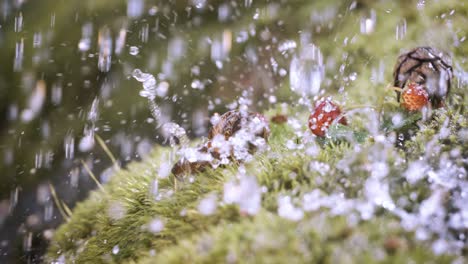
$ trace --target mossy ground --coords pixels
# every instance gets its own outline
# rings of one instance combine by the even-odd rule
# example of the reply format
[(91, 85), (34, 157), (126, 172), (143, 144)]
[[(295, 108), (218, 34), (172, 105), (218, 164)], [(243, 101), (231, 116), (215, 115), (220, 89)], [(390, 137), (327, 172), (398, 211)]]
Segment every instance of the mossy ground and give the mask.
[[(465, 169), (468, 152), (466, 137), (468, 126), (466, 111), (468, 100), (466, 84), (456, 79), (446, 108), (434, 111), (428, 120), (420, 120), (400, 109), (392, 92), (385, 89), (386, 84), (373, 81), (372, 68), (382, 62), (384, 67), (385, 82), (390, 82), (393, 64), (401, 48), (408, 49), (418, 45), (435, 45), (449, 50), (453, 55), (457, 70), (463, 70), (467, 45), (453, 45), (450, 32), (460, 36), (468, 33), (466, 14), (468, 9), (462, 1), (447, 1), (429, 4), (422, 10), (399, 8), (398, 3), (370, 3), (360, 0), (359, 5), (375, 9), (378, 19), (375, 33), (368, 35), (359, 34), (359, 21), (361, 9), (345, 13), (337, 26), (326, 33), (319, 33), (314, 41), (325, 55), (342, 62), (343, 54), (348, 54), (346, 73), (356, 72), (358, 77), (353, 83), (339, 78), (340, 74), (328, 76), (332, 80), (328, 94), (334, 95), (348, 106), (357, 105), (371, 105), (379, 109), (381, 125), (374, 133), (369, 127), (372, 111), (358, 109), (350, 118), (349, 129), (362, 135), (362, 140), (346, 140), (332, 137), (316, 142), (321, 149), (317, 155), (308, 155), (305, 150), (287, 147), (288, 139), (299, 144), (302, 140), (288, 124), (271, 124), (272, 133), (269, 139), (269, 151), (255, 154), (255, 160), (245, 165), (246, 174), (255, 177), (264, 190), (260, 211), (253, 216), (242, 214), (236, 206), (222, 204), (223, 186), (226, 181), (236, 179), (239, 166), (233, 165), (194, 175), (193, 181), (177, 182), (173, 177), (159, 178), (157, 174), (159, 166), (168, 160), (170, 148), (156, 147), (153, 154), (144, 161), (130, 164), (126, 169), (118, 170), (103, 190), (94, 191), (87, 200), (76, 206), (69, 221), (57, 230), (49, 249), (47, 260), (63, 258), (78, 263), (217, 263), (221, 262), (278, 263), (367, 263), (371, 262), (392, 263), (449, 263), (462, 257), (453, 255), (434, 254), (430, 246), (435, 238), (423, 241), (416, 239), (414, 234), (401, 226), (400, 219), (383, 209), (377, 210), (369, 220), (353, 220), (353, 215), (333, 215), (328, 208), (307, 212), (300, 221), (292, 221), (279, 217), (277, 201), (279, 196), (290, 196), (294, 204), (299, 204), (304, 194), (317, 189), (326, 194), (340, 193), (347, 198), (364, 197), (363, 186), (372, 173), (368, 168), (375, 154), (385, 152), (385, 161), (389, 168), (390, 193), (395, 201), (414, 192), (416, 196), (406, 207), (415, 207), (429, 196), (426, 181), (410, 186), (402, 176), (410, 163), (425, 155), (428, 141), (438, 145), (440, 151), (428, 159), (437, 167), (437, 161), (445, 153), (455, 150), (462, 154), (452, 161)], [(375, 133), (394, 139), (397, 134), (386, 124), (396, 112), (409, 119), (407, 129), (412, 129), (415, 135), (401, 147), (384, 145), (374, 137)], [(206, 216), (198, 211), (199, 201), (213, 194), (219, 202), (214, 214)], [(301, 130), (306, 131), (307, 110), (300, 107), (290, 107), (287, 114), (303, 123)], [(408, 24), (406, 38), (402, 41), (395, 40), (395, 26), (405, 16)], [(148, 225), (155, 218), (162, 220), (164, 227), (160, 232), (149, 232)], [(310, 168), (311, 161), (329, 166), (322, 172)], [(457, 12), (451, 16), (450, 21), (437, 18), (455, 8)], [(154, 198), (153, 183), (158, 180), (159, 198)], [(448, 129), (448, 136), (440, 137), (440, 129)], [(351, 161), (345, 171), (341, 163), (345, 159)], [(270, 117), (280, 110), (274, 109), (264, 114)], [(280, 93), (289, 96), (287, 84)], [(349, 45), (342, 46), (344, 39), (349, 37)], [(345, 94), (335, 92), (345, 86)], [(305, 4), (304, 13), (312, 8)]]

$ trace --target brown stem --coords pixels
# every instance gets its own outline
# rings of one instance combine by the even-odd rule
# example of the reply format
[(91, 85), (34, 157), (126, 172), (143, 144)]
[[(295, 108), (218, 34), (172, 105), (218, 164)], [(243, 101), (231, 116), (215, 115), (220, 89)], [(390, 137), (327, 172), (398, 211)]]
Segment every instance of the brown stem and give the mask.
[(392, 86), (387, 88), (401, 93), (405, 90), (399, 87), (396, 87)]

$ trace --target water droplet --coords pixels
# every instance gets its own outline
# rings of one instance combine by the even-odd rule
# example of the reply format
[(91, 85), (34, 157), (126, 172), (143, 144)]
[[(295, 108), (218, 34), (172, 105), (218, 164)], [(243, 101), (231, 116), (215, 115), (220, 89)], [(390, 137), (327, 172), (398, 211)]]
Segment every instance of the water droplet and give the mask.
[(40, 32), (36, 32), (35, 34), (34, 32), (33, 41), (33, 47), (36, 48), (40, 47), (42, 43), (42, 34)]
[(80, 140), (79, 145), (79, 150), (82, 152), (88, 152), (93, 148), (95, 143), (94, 138), (94, 130), (86, 127), (84, 133), (84, 137)]
[(217, 206), (216, 200), (216, 196), (214, 195), (208, 195), (208, 196), (200, 201), (197, 208), (199, 212), (203, 215), (211, 215), (214, 213), (215, 213)]
[(104, 27), (99, 31), (98, 40), (99, 52), (98, 63), (98, 67), (101, 72), (107, 72), (110, 70), (111, 66), (112, 45), (112, 41), (110, 29), (106, 27)]
[(420, 10), (424, 9), (426, 2), (425, 0), (418, 0), (417, 5), (417, 9)]
[(83, 52), (84, 52), (88, 51), (91, 47), (91, 40), (93, 28), (93, 26), (91, 23), (87, 23), (82, 26), (82, 37), (79, 42), (78, 45), (78, 49)]
[(129, 51), (130, 55), (135, 56), (139, 54), (139, 48), (135, 46), (131, 46)]
[(219, 21), (224, 22), (228, 20), (231, 14), (231, 9), (229, 5), (227, 4), (221, 4), (218, 8), (218, 19)]
[(144, 10), (144, 4), (145, 6), (144, 0), (128, 0), (127, 5), (127, 16), (132, 19), (134, 18), (138, 18), (143, 14)]
[(50, 27), (53, 28), (55, 27), (56, 19), (56, 14), (54, 13), (52, 13), (50, 19)]
[[(221, 61), (226, 59), (229, 54), (231, 50), (232, 44), (232, 32), (229, 30), (225, 30), (222, 35), (217, 37), (212, 40), (211, 45), (211, 58), (214, 62), (218, 64), (218, 60), (221, 64), (222, 63)], [(221, 67), (217, 65), (219, 69)]]
[(172, 61), (177, 61), (184, 57), (186, 52), (187, 46), (185, 39), (180, 36), (176, 36), (169, 41), (168, 46), (168, 59)]
[(21, 38), (21, 41), (16, 43), (15, 48), (14, 67), (14, 71), (17, 72), (21, 71), (22, 69), (23, 64), (24, 46), (24, 40), (25, 39)]
[(396, 38), (397, 40), (401, 40), (405, 37), (407, 29), (407, 24), (406, 19), (404, 19), (398, 23), (396, 27)]
[(118, 245), (115, 245), (112, 249), (112, 254), (116, 255), (117, 254), (118, 254), (120, 250)]
[(287, 53), (289, 51), (296, 49), (297, 45), (297, 43), (293, 40), (287, 40), (283, 42), (278, 46), (278, 51), (283, 54)]
[(68, 159), (73, 159), (74, 157), (75, 141), (73, 135), (70, 133), (68, 133), (65, 138), (64, 140), (64, 144), (65, 158)]
[(164, 222), (160, 219), (156, 218), (156, 219), (151, 220), (149, 224), (148, 225), (148, 230), (152, 233), (157, 233), (161, 232), (164, 228)]
[(322, 55), (318, 47), (312, 44), (310, 44), (303, 48), (299, 56), (294, 56), (291, 62), (290, 69), (290, 83), (292, 91), (293, 91), (300, 95), (305, 95), (312, 96), (318, 94), (325, 74), (324, 70), (323, 59)]
[(28, 104), (27, 108), (22, 111), (21, 114), (21, 120), (26, 123), (27, 123), (34, 119), (39, 113), (41, 111), (45, 101), (46, 97), (46, 84), (44, 80), (41, 80), (37, 81), (36, 86), (33, 92), (29, 98)]
[(198, 9), (203, 9), (205, 6), (207, 2), (207, 0), (192, 0), (192, 5), (193, 5)]
[(115, 53), (119, 55), (120, 54), (121, 54), (124, 48), (126, 41), (127, 31), (125, 26), (121, 28), (117, 37), (115, 41)]
[(16, 18), (15, 16), (14, 27), (14, 32), (21, 32), (23, 27), (23, 16), (21, 12), (20, 12), (18, 16)]
[(376, 24), (376, 14), (375, 10), (371, 10), (369, 16), (364, 16), (361, 18), (360, 25), (360, 32), (363, 34), (370, 34), (374, 32)]

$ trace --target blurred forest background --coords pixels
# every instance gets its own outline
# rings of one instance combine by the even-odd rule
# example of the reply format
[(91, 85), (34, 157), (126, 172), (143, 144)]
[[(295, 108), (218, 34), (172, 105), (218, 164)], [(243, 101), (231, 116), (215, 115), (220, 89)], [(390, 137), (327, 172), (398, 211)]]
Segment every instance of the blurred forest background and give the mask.
[[(211, 114), (234, 106), (240, 95), (252, 101), (252, 111), (275, 107), (278, 102), (287, 102), (294, 98), (289, 89), (289, 65), (297, 47), (311, 43), (317, 44), (325, 56), (321, 64), (327, 72), (321, 86), (330, 91), (341, 91), (356, 78), (355, 68), (366, 64), (372, 69), (375, 83), (383, 85), (391, 68), (383, 66), (387, 59), (393, 63), (395, 57), (359, 57), (370, 50), (346, 54), (343, 50), (349, 42), (366, 40), (356, 36), (372, 34), (378, 24), (389, 22), (395, 33), (396, 46), (406, 49), (407, 27), (427, 1), (389, 1), (379, 9), (370, 8), (369, 1), (325, 1), (290, 0), (266, 1), (244, 0), (235, 1), (217, 0), (35, 0), (0, 0), (0, 254), (6, 259), (20, 259), (24, 262), (35, 262), (42, 253), (55, 227), (63, 221), (54, 204), (54, 195), (71, 208), (96, 186), (81, 163), (86, 163), (103, 183), (112, 175), (112, 162), (94, 138), (97, 134), (124, 167), (129, 161), (143, 159), (155, 144), (167, 144), (156, 127), (146, 100), (139, 95), (142, 86), (130, 76), (135, 68), (155, 75), (161, 96), (156, 101), (162, 108), (162, 119), (176, 122), (186, 128), (190, 137), (206, 136)], [(353, 25), (344, 25), (339, 22), (351, 13), (358, 17)], [(384, 43), (372, 43), (370, 49), (381, 49), (383, 55), (388, 49)], [(434, 37), (432, 43), (449, 50), (453, 43), (439, 43)], [(347, 35), (347, 39), (337, 39), (337, 34)]]

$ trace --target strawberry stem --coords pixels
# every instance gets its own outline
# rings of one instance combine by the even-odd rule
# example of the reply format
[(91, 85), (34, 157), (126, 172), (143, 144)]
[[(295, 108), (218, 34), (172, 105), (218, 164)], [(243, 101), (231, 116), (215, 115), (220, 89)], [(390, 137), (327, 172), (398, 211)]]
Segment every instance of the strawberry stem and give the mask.
[(390, 86), (392, 87), (387, 87), (390, 89), (401, 93), (402, 92), (405, 90), (399, 87)]
[(378, 109), (377, 108), (376, 106), (368, 105), (350, 105), (352, 106), (347, 106), (343, 109), (346, 111), (357, 109), (364, 108)]

